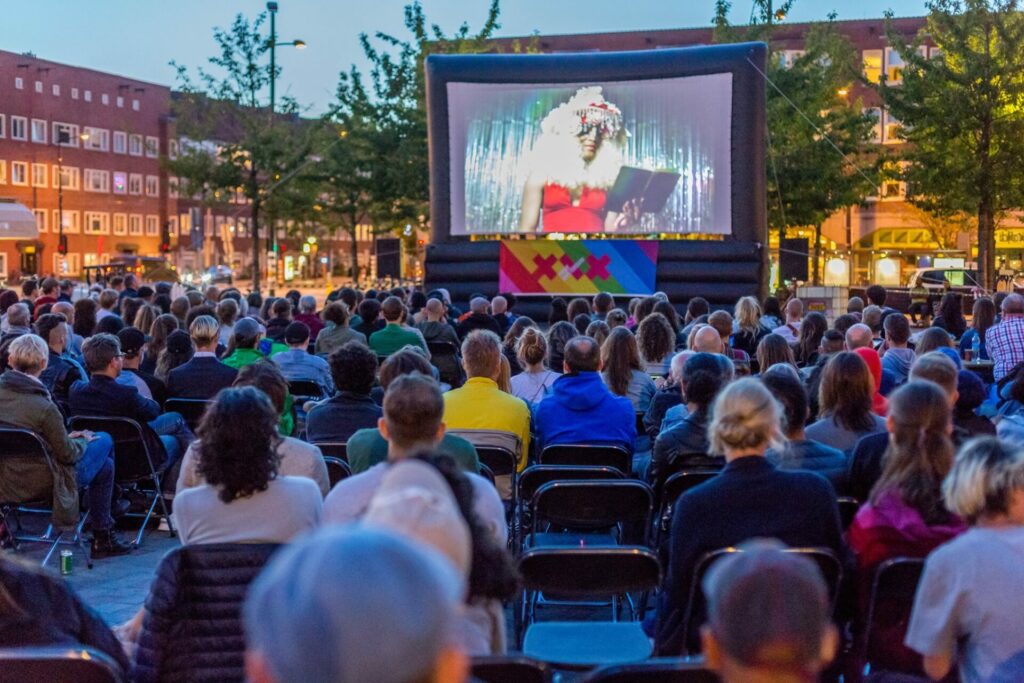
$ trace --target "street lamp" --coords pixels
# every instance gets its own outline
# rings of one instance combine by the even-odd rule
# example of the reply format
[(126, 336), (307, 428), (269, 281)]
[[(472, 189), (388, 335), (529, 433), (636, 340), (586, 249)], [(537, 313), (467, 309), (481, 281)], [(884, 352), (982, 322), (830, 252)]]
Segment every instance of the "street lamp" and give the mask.
[[(59, 236), (58, 241), (58, 253), (64, 256), (67, 252), (67, 240), (63, 230), (63, 194), (62, 151), (63, 145), (70, 143), (70, 131), (63, 127), (58, 129), (56, 144), (58, 148), (58, 225)], [(83, 133), (78, 136), (83, 143), (89, 139), (89, 133)]]

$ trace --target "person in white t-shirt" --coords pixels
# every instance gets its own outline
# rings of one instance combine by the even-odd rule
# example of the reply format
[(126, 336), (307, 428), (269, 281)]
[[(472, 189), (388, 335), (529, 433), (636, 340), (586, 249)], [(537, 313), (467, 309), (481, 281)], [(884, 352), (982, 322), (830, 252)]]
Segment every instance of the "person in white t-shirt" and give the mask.
[(803, 302), (799, 299), (794, 297), (787, 302), (785, 309), (785, 314), (786, 320), (783, 325), (772, 330), (772, 332), (785, 338), (787, 342), (794, 344), (798, 341), (800, 329), (804, 312)]

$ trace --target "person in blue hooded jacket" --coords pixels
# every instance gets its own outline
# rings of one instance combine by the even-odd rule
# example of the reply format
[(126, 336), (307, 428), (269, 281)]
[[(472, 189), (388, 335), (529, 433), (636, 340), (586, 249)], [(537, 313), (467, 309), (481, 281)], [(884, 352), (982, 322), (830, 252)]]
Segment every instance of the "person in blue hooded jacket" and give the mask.
[(550, 394), (539, 402), (535, 410), (534, 423), (538, 453), (546, 446), (560, 444), (620, 444), (632, 451), (636, 437), (636, 420), (632, 403), (628, 398), (612, 394), (601, 377), (600, 347), (592, 337), (580, 336), (570, 340), (564, 349), (563, 375), (553, 383)]

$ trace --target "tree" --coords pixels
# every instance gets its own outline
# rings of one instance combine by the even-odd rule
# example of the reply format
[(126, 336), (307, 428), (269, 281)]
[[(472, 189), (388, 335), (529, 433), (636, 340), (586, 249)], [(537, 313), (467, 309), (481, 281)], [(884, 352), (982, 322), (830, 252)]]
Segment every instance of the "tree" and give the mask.
[(311, 211), (313, 185), (301, 181), (317, 138), (317, 125), (299, 118), (299, 106), (292, 98), (283, 98), (278, 110), (271, 116), (267, 94), (271, 78), (269, 63), (270, 38), (261, 31), (267, 15), (262, 13), (251, 22), (239, 13), (229, 29), (214, 28), (214, 38), (220, 53), (208, 60), (212, 70), (198, 68), (196, 81), (189, 76), (185, 67), (175, 63), (181, 91), (173, 103), (179, 132), (194, 141), (216, 141), (218, 146), (195, 145), (191, 151), (184, 150), (178, 159), (164, 161), (169, 172), (180, 177), (188, 195), (207, 197), (230, 193), (241, 187), (251, 206), (251, 231), (253, 242), (253, 291), (260, 291), (259, 225), (264, 213), (271, 237), (278, 221), (305, 220)]
[(874, 120), (863, 112), (862, 101), (848, 99), (849, 86), (860, 73), (860, 61), (857, 51), (839, 34), (832, 15), (830, 21), (812, 26), (805, 38), (805, 53), (792, 60), (776, 50), (772, 40), (775, 25), (788, 14), (794, 2), (790, 0), (775, 8), (770, 0), (755, 0), (750, 26), (733, 28), (727, 17), (732, 5), (726, 0), (716, 2), (715, 37), (717, 42), (762, 41), (769, 45), (767, 72), (767, 181), (769, 226), (784, 238), (788, 227), (815, 227), (814, 281), (818, 280), (822, 223), (837, 210), (859, 203), (876, 190), (879, 161), (870, 142)]
[(424, 61), (429, 54), (478, 53), (496, 50), (489, 40), (499, 27), (499, 0), (492, 0), (481, 29), (473, 33), (466, 22), (452, 35), (447, 35), (439, 25), (429, 23), (418, 0), (405, 7), (405, 26), (411, 35), (404, 39), (378, 31), (372, 38), (365, 34), (360, 36), (361, 47), (370, 65), (368, 81), (355, 65), (340, 74), (335, 105), (329, 119), (344, 136), (343, 142), (332, 149), (320, 171), (325, 179), (325, 207), (338, 228), (352, 237), (352, 266), (357, 269), (356, 226), (370, 222), (378, 234), (403, 229), (408, 225), (425, 228), (429, 215), (429, 175)]
[[(889, 43), (905, 61), (900, 87), (879, 87), (887, 109), (902, 123), (901, 134), (908, 143), (902, 153), (908, 201), (929, 213), (947, 219), (966, 212), (976, 217), (979, 273), (982, 285), (991, 291), (995, 284), (995, 231), (999, 215), (1024, 206), (1024, 20), (1018, 10), (1018, 0), (931, 0), (926, 28), (909, 42), (889, 26), (887, 33)], [(918, 52), (927, 36), (939, 50), (934, 56)]]

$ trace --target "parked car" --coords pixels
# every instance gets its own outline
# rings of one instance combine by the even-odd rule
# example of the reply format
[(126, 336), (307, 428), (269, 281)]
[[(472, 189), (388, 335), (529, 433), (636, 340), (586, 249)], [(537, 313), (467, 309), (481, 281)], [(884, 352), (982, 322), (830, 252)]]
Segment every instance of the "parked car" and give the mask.
[(914, 288), (920, 284), (931, 290), (940, 291), (946, 289), (946, 282), (952, 288), (971, 288), (979, 286), (979, 276), (977, 270), (964, 268), (918, 268), (908, 277), (907, 288)]

